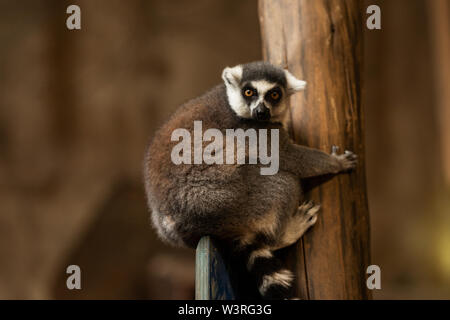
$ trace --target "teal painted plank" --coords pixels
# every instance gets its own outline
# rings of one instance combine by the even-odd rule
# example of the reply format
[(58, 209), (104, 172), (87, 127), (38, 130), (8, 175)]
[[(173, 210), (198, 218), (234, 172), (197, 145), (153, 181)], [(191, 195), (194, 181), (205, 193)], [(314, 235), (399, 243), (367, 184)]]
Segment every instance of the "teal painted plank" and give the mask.
[(196, 251), (196, 291), (195, 296), (196, 300), (229, 300), (235, 298), (225, 263), (219, 251), (210, 237), (203, 237), (198, 243)]
[(211, 243), (209, 237), (202, 237), (197, 246), (196, 253), (196, 268), (195, 291), (195, 300), (211, 300), (209, 289), (210, 265), (209, 263), (210, 259), (210, 250)]

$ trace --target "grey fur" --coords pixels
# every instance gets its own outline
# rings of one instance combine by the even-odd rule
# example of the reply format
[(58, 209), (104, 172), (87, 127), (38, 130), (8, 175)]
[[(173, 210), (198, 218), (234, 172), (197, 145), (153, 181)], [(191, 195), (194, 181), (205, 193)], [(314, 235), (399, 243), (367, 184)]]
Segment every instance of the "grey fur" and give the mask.
[(241, 81), (245, 83), (246, 82), (256, 80), (267, 80), (267, 81), (279, 84), (281, 86), (286, 87), (286, 78), (282, 69), (278, 68), (267, 62), (259, 61), (258, 62), (254, 62), (243, 65), (243, 72)]

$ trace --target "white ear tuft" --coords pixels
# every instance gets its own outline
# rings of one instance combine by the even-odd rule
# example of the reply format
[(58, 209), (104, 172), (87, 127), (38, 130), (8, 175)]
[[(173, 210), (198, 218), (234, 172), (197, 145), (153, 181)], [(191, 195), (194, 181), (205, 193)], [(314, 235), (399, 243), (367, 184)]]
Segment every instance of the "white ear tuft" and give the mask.
[(294, 76), (287, 70), (283, 70), (285, 71), (285, 75), (287, 82), (287, 87), (288, 93), (292, 94), (294, 93), (305, 89), (307, 83), (304, 81), (298, 79)]
[(243, 71), (241, 66), (240, 65), (230, 68), (231, 67), (227, 67), (223, 70), (222, 77), (222, 78), (227, 86), (230, 85), (238, 86), (241, 80)]

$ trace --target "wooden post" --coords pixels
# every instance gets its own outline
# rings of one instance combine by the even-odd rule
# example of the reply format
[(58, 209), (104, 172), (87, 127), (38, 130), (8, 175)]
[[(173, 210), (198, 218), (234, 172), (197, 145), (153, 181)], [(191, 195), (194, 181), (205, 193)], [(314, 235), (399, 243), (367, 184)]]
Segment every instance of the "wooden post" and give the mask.
[(259, 0), (259, 9), (264, 59), (289, 69), (294, 75), (308, 82), (306, 91), (292, 96), (290, 130), (294, 139), (298, 143), (330, 152), (332, 145), (340, 146), (340, 151), (353, 150), (359, 157), (359, 164), (353, 173), (340, 175), (327, 181), (306, 195), (323, 206), (316, 224), (293, 249), (294, 263), (297, 273), (298, 297), (305, 299), (368, 299), (372, 297), (366, 286), (366, 269), (370, 261), (369, 238), (369, 217), (365, 183), (364, 128), (364, 118), (361, 102), (361, 74), (363, 51), (362, 35), (365, 24), (362, 20), (364, 13), (360, 0)]
[(195, 294), (196, 300), (254, 300), (260, 297), (255, 284), (249, 276), (245, 266), (242, 262), (241, 257), (235, 255), (225, 246), (214, 240), (209, 235), (201, 238), (197, 246), (196, 253), (196, 286)]
[(224, 260), (214, 242), (209, 236), (204, 236), (198, 243), (196, 251), (196, 272), (195, 295), (195, 300), (230, 300), (235, 298), (228, 271)]

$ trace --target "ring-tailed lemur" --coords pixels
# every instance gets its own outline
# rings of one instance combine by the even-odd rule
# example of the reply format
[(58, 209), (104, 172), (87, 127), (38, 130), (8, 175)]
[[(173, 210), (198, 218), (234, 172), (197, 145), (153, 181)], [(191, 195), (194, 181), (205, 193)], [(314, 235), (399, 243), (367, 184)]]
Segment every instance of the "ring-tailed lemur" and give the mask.
[[(222, 76), (224, 83), (215, 87), (203, 95), (182, 105), (171, 118), (156, 134), (149, 147), (145, 163), (145, 186), (154, 225), (161, 239), (176, 245), (194, 247), (202, 236), (209, 235), (227, 243), (238, 253), (245, 254), (247, 270), (254, 275), (262, 298), (290, 298), (293, 273), (285, 268), (274, 256), (272, 252), (295, 243), (316, 221), (319, 206), (303, 200), (300, 179), (327, 174), (336, 174), (354, 168), (357, 156), (348, 151), (338, 156), (334, 151), (330, 154), (314, 149), (294, 144), (283, 127), (282, 121), (287, 109), (287, 100), (290, 95), (305, 88), (306, 82), (297, 79), (288, 71), (264, 62), (254, 62), (224, 69)], [(171, 140), (174, 129), (183, 128), (192, 134), (194, 130), (194, 121), (202, 120), (203, 129), (215, 128), (225, 133), (226, 129), (279, 129), (279, 172), (273, 175), (260, 175), (261, 164), (174, 164), (171, 160), (172, 149), (176, 143)]]

